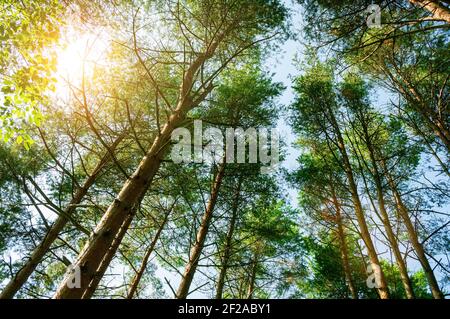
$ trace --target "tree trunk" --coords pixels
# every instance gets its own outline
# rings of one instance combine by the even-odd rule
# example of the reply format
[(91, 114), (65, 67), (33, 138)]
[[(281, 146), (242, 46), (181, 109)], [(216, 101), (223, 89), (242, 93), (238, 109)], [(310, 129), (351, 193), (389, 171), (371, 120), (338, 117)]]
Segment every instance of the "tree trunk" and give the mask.
[(445, 7), (438, 2), (440, 1), (432, 0), (410, 0), (410, 2), (425, 9), (430, 12), (431, 12), (434, 19), (439, 20), (445, 21), (450, 24), (450, 10)]
[[(383, 270), (381, 268), (379, 260), (367, 226), (361, 202), (360, 201), (356, 185), (353, 178), (353, 174), (351, 170), (347, 169), (346, 168), (346, 172), (348, 179), (349, 186), (352, 194), (352, 198), (355, 208), (355, 212), (360, 230), (361, 236), (365, 244), (368, 251), (369, 258), (372, 265), (372, 269), (381, 269), (379, 274), (380, 278), (378, 290), (381, 299), (389, 299), (389, 293), (386, 280), (384, 274)], [(350, 163), (348, 161), (347, 165)]]
[(450, 154), (450, 133), (448, 128), (449, 127), (445, 125), (441, 119), (437, 119), (436, 121), (435, 119), (437, 129), (439, 132), (438, 136), (440, 137)]
[(121, 227), (117, 236), (113, 242), (110, 248), (104, 257), (101, 264), (99, 268), (96, 272), (88, 287), (86, 289), (82, 295), (82, 299), (88, 299), (92, 298), (93, 294), (94, 294), (110, 263), (114, 257), (119, 247), (122, 240), (126, 233), (128, 228), (131, 223), (132, 219), (132, 215), (129, 215), (127, 219), (126, 219)]
[(165, 216), (156, 233), (151, 243), (144, 256), (141, 266), (139, 270), (136, 274), (131, 283), (129, 293), (128, 291), (127, 299), (132, 299), (137, 290), (140, 281), (147, 267), (149, 259), (163, 230), (165, 225), (167, 222), (170, 211), (165, 215)]
[(409, 239), (413, 246), (417, 256), (421, 264), (427, 278), (432, 294), (435, 299), (443, 299), (444, 297), (442, 292), (440, 289), (435, 276), (431, 267), (426, 257), (424, 249), (418, 238), (416, 231), (412, 222), (409, 216), (408, 211), (402, 200), (400, 195), (394, 182), (392, 177), (388, 171), (386, 164), (383, 159), (382, 164), (387, 176), (389, 185), (391, 189), (399, 213), (406, 227)]
[(251, 268), (249, 282), (247, 293), (247, 299), (253, 299), (253, 297), (256, 281), (256, 276), (258, 264), (258, 255), (255, 251), (254, 256), (254, 257), (251, 264)]
[[(192, 86), (194, 83), (194, 77), (205, 61), (212, 57), (219, 43), (215, 40), (208, 48), (207, 52), (203, 54), (199, 54), (186, 71), (180, 89), (179, 100), (176, 108), (172, 113), (160, 133), (156, 138), (147, 154), (144, 157), (136, 170), (133, 174), (125, 183), (123, 187), (98, 224), (90, 240), (86, 245), (80, 254), (74, 266), (80, 267), (81, 271), (81, 289), (70, 289), (67, 284), (72, 279), (69, 275), (65, 277), (54, 296), (55, 299), (68, 299), (81, 298), (83, 292), (89, 284), (107, 252), (120, 228), (129, 215), (133, 218), (132, 208), (137, 203), (139, 198), (145, 194), (158, 170), (169, 144), (173, 130), (181, 125), (185, 119), (187, 112), (193, 108), (204, 99), (209, 91), (205, 91), (194, 101), (191, 95)], [(222, 40), (224, 35), (220, 35), (217, 39)]]
[(386, 76), (390, 78), (394, 87), (402, 94), (406, 101), (410, 102), (411, 107), (418, 113), (425, 122), (426, 126), (438, 137), (450, 153), (450, 133), (448, 127), (446, 127), (440, 117), (435, 114), (435, 113), (428, 103), (424, 101), (420, 94), (406, 76), (405, 77), (396, 65), (395, 61), (392, 61), (397, 74), (400, 78), (399, 81), (386, 64), (381, 67)]
[(204, 244), (216, 202), (219, 194), (219, 190), (221, 185), (225, 170), (225, 163), (220, 164), (214, 181), (209, 200), (196, 236), (196, 241), (191, 249), (188, 263), (187, 264), (177, 292), (177, 299), (186, 299), (189, 291), (199, 260)]
[(450, 177), (450, 173), (449, 169), (448, 164), (444, 163), (442, 159), (439, 156), (426, 135), (415, 121), (411, 119), (411, 117), (407, 114), (409, 121), (409, 125), (413, 126), (414, 133), (420, 136), (422, 140), (425, 144), (430, 152), (437, 161), (441, 167), (444, 172)]
[[(428, 103), (424, 101), (421, 95), (410, 81), (404, 75), (397, 71), (402, 80), (404, 84), (408, 89), (409, 93), (405, 90), (401, 83), (395, 80), (394, 80), (397, 84), (398, 89), (400, 90), (408, 101), (411, 101), (411, 106), (420, 114), (427, 124), (427, 125), (441, 141), (450, 153), (450, 133), (447, 126), (444, 123), (439, 116), (437, 116)], [(392, 75), (389, 76), (393, 79)]]
[(233, 203), (232, 209), (232, 213), (225, 241), (224, 251), (221, 264), (222, 263), (218, 278), (216, 293), (216, 299), (222, 299), (223, 291), (225, 280), (226, 275), (228, 268), (228, 263), (231, 256), (232, 242), (233, 235), (237, 219), (239, 202), (241, 183), (241, 177), (240, 175), (238, 182)]
[(405, 292), (408, 299), (415, 299), (411, 280), (408, 274), (407, 267), (400, 251), (397, 239), (392, 228), (386, 208), (383, 191), (382, 180), (378, 169), (378, 165), (375, 156), (374, 150), (370, 140), (370, 136), (365, 122), (361, 121), (363, 127), (365, 143), (368, 149), (373, 171), (372, 174), (375, 183), (377, 195), (377, 199), (383, 225), (391, 248), (394, 254), (399, 270), (403, 286), (404, 286)]
[(377, 187), (377, 192), (378, 202), (384, 228), (391, 248), (394, 254), (395, 259), (398, 266), (402, 282), (408, 299), (414, 299), (414, 294), (412, 286), (412, 283), (408, 274), (406, 264), (402, 257), (401, 253), (399, 249), (398, 242), (391, 225), (385, 206), (383, 195), (381, 192), (379, 183), (377, 182), (376, 189)]
[(336, 211), (336, 220), (338, 228), (338, 235), (342, 261), (345, 275), (348, 286), (353, 299), (358, 299), (358, 295), (354, 284), (350, 267), (348, 256), (347, 244), (345, 239), (345, 235), (343, 227), (341, 211), (341, 207), (338, 201), (335, 190), (333, 185), (331, 185), (333, 199), (333, 203), (335, 207)]
[(341, 154), (345, 173), (348, 181), (348, 185), (350, 190), (359, 227), (362, 238), (368, 251), (368, 255), (373, 269), (379, 269), (379, 286), (377, 289), (381, 299), (389, 299), (389, 291), (383, 270), (381, 268), (377, 254), (367, 226), (362, 205), (360, 200), (351, 165), (348, 157), (343, 138), (340, 132), (339, 126), (333, 113), (329, 111), (329, 115), (337, 137), (338, 147)]
[[(104, 167), (111, 159), (109, 150), (102, 158), (81, 187), (76, 192), (74, 196), (62, 214), (60, 214), (51, 226), (43, 239), (36, 247), (27, 261), (13, 278), (6, 286), (0, 295), (0, 299), (12, 299), (19, 289), (23, 286), (52, 245), (68, 222), (76, 210), (76, 205), (80, 204), (90, 188), (93, 184)], [(115, 140), (109, 149), (114, 150), (123, 138), (123, 134)]]

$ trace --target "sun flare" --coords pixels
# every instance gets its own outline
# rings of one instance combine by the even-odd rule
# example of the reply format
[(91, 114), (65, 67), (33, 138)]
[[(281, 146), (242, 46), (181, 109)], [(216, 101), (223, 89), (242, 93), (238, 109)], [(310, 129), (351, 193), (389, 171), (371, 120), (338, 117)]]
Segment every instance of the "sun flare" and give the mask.
[(60, 96), (65, 95), (69, 92), (71, 87), (79, 87), (83, 78), (88, 81), (93, 79), (94, 69), (103, 64), (109, 46), (109, 42), (106, 34), (102, 32), (79, 33), (72, 29), (64, 34), (61, 46), (57, 51), (57, 64), (55, 76), (56, 80), (56, 94)]

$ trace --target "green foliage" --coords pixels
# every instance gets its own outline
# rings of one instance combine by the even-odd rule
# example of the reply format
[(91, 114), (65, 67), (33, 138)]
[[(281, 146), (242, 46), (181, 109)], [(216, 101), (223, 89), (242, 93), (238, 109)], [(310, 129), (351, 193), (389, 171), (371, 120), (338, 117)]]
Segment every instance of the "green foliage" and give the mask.
[[(387, 278), (392, 299), (405, 299), (406, 295), (402, 283), (400, 273), (396, 265), (392, 264), (385, 260), (383, 260), (381, 265)], [(410, 275), (414, 292), (416, 298), (423, 299), (432, 299), (432, 296), (428, 289), (428, 284), (424, 274), (423, 270), (421, 270), (411, 274)]]
[[(310, 237), (303, 238), (303, 242), (305, 253), (308, 257), (307, 268), (302, 276), (297, 276), (296, 281), (299, 291), (300, 297), (313, 298), (342, 299), (351, 298), (348, 286), (346, 282), (343, 265), (339, 248), (334, 239), (334, 235), (324, 235), (323, 240)], [(351, 271), (359, 298), (377, 298), (376, 292), (372, 289), (369, 289), (366, 285), (367, 276), (364, 271), (366, 267), (357, 250), (356, 241), (351, 241), (348, 246)]]
[(54, 0), (46, 0), (42, 1), (30, 0), (20, 1), (8, 0), (2, 2), (0, 6), (0, 38), (1, 44), (0, 61), (0, 139), (3, 143), (12, 140), (28, 149), (33, 142), (26, 128), (26, 124), (39, 125), (41, 121), (41, 116), (38, 106), (46, 101), (46, 91), (52, 88), (52, 74), (55, 70), (56, 62), (55, 50), (51, 47), (57, 42), (59, 36), (60, 20), (63, 7), (60, 1)]
[[(273, 81), (275, 75), (265, 70), (267, 59), (276, 55), (279, 43), (293, 35), (288, 21), (291, 10), (280, 0), (84, 1), (32, 0), (3, 0), (0, 5), (0, 284), (4, 284), (28, 262), (32, 250), (44, 239), (54, 220), (70, 209), (72, 216), (16, 296), (40, 298), (51, 297), (68, 268), (89, 241), (89, 233), (101, 229), (111, 203), (118, 203), (117, 195), (129, 182), (143, 177), (134, 173), (169, 119), (180, 117), (175, 126), (191, 128), (193, 120), (203, 120), (203, 128), (274, 128), (286, 114), (279, 100), (287, 84)], [(306, 48), (305, 58), (291, 84), (295, 94), (287, 120), (297, 136), (298, 168), (283, 177), (277, 171), (262, 175), (260, 163), (227, 163), (190, 291), (214, 297), (220, 270), (225, 270), (222, 298), (351, 298), (351, 282), (359, 299), (379, 298), (376, 289), (369, 289), (366, 282), (368, 261), (355, 210), (355, 197), (359, 196), (371, 236), (375, 243), (392, 298), (406, 298), (398, 267), (386, 259), (383, 225), (376, 211), (377, 202), (374, 172), (378, 167), (387, 214), (403, 251), (408, 247), (407, 266), (411, 266), (410, 240), (392, 189), (397, 189), (429, 257), (448, 254), (447, 193), (445, 140), (440, 137), (448, 127), (448, 95), (449, 53), (447, 27), (429, 18), (431, 13), (409, 5), (409, 1), (374, 1), (382, 6), (382, 28), (366, 28), (368, 0), (298, 0), (304, 6), (305, 40), (311, 44), (328, 44), (327, 50)], [(161, 165), (149, 187), (136, 184), (136, 190), (146, 190), (132, 221), (97, 290), (95, 297), (124, 298), (140, 266), (145, 268), (135, 298), (172, 298), (170, 287), (186, 266), (210, 200), (218, 163), (173, 163), (167, 153), (157, 151), (152, 165)], [(105, 26), (112, 39), (104, 60), (94, 64), (93, 78), (84, 78), (80, 86), (68, 82), (70, 94), (64, 102), (48, 94), (54, 89), (55, 49), (70, 13), (76, 14), (81, 32)], [(409, 273), (417, 298), (431, 298), (427, 276), (422, 270)], [(439, 172), (424, 166), (429, 154), (443, 161)], [(395, 94), (385, 106), (376, 100), (381, 88)], [(440, 276), (449, 267), (439, 256), (435, 272)], [(142, 262), (161, 226), (161, 231), (146, 264)], [(349, 191), (349, 172), (353, 174), (357, 191)], [(288, 200), (292, 190), (298, 193), (298, 207)], [(448, 276), (439, 281), (445, 292)], [(344, 151), (348, 154), (348, 165), (343, 165)], [(182, 100), (187, 106), (178, 112)], [(93, 184), (84, 183), (94, 176)]]

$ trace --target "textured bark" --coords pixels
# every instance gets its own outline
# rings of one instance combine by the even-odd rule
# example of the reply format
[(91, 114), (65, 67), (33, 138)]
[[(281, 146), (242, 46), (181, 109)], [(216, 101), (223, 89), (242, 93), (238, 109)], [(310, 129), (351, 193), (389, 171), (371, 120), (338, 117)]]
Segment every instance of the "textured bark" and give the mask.
[(84, 291), (94, 276), (104, 257), (110, 248), (120, 228), (126, 219), (133, 215), (132, 208), (141, 196), (145, 193), (159, 168), (163, 154), (162, 150), (170, 138), (170, 133), (178, 118), (171, 117), (171, 121), (167, 123), (161, 135), (157, 137), (150, 151), (142, 161), (133, 175), (126, 183), (97, 226), (90, 240), (86, 245), (74, 265), (80, 267), (81, 271), (81, 288), (68, 288), (67, 283), (71, 277), (66, 277), (63, 281), (55, 294), (54, 298), (81, 298)]
[[(51, 226), (43, 239), (36, 247), (27, 261), (18, 272), (5, 287), (0, 295), (0, 299), (12, 299), (17, 292), (25, 283), (33, 272), (44, 256), (48, 251), (63, 229), (70, 220), (76, 209), (76, 205), (80, 204), (90, 188), (93, 184), (104, 167), (111, 160), (110, 152), (108, 151), (102, 158), (94, 169), (90, 176), (86, 180), (82, 186), (77, 190), (74, 196), (62, 214), (60, 214)], [(113, 151), (124, 137), (121, 136), (111, 145), (110, 150)]]
[(343, 266), (346, 280), (351, 294), (353, 299), (358, 299), (358, 295), (354, 283), (349, 262), (347, 244), (345, 239), (345, 235), (343, 227), (341, 211), (341, 206), (337, 198), (335, 190), (333, 185), (331, 185), (332, 191), (333, 203), (335, 207), (336, 213), (336, 220), (338, 231), (339, 244)]
[(353, 173), (351, 165), (345, 147), (344, 141), (337, 122), (333, 112), (329, 112), (328, 114), (336, 134), (338, 147), (342, 157), (343, 165), (346, 176), (347, 176), (348, 184), (351, 194), (357, 220), (360, 229), (360, 233), (367, 249), (369, 258), (372, 265), (372, 269), (380, 269), (379, 278), (380, 287), (376, 288), (381, 299), (389, 299), (389, 291), (383, 270), (381, 268), (377, 253), (369, 232), (365, 218), (363, 208), (359, 196)]
[(100, 266), (97, 270), (95, 274), (90, 283), (82, 295), (82, 299), (90, 299), (94, 294), (110, 263), (114, 257), (119, 247), (122, 240), (126, 233), (128, 228), (131, 223), (132, 219), (132, 214), (124, 222), (124, 223), (121, 227), (117, 236), (113, 242), (110, 248), (104, 257)]
[(127, 296), (127, 299), (132, 299), (134, 296), (137, 290), (140, 281), (147, 267), (148, 263), (148, 261), (158, 241), (164, 227), (167, 222), (170, 212), (165, 215), (165, 216), (158, 229), (150, 245), (145, 254), (142, 262), (140, 267), (138, 271), (134, 277), (130, 286), (130, 289)]
[[(124, 222), (129, 216), (133, 217), (132, 208), (145, 193), (151, 184), (159, 168), (169, 144), (173, 130), (181, 125), (185, 119), (187, 112), (193, 108), (205, 98), (208, 91), (206, 91), (194, 101), (191, 95), (191, 91), (195, 75), (205, 61), (212, 57), (219, 43), (217, 41), (210, 44), (207, 52), (198, 56), (185, 72), (177, 106), (148, 151), (131, 177), (127, 180), (116, 198), (106, 211), (90, 239), (80, 254), (74, 266), (81, 268), (81, 288), (69, 288), (67, 284), (71, 279), (71, 275), (65, 277), (54, 296), (55, 299), (76, 299), (81, 298), (84, 291), (92, 279)], [(222, 39), (223, 35), (217, 38)]]
[(410, 0), (411, 3), (418, 6), (423, 8), (432, 13), (433, 18), (437, 20), (442, 20), (448, 22), (446, 23), (450, 23), (450, 10), (441, 4), (436, 0)]
[(436, 299), (444, 299), (444, 295), (440, 289), (432, 268), (430, 265), (425, 253), (423, 246), (420, 242), (418, 237), (414, 226), (411, 220), (407, 209), (399, 193), (392, 177), (386, 169), (386, 163), (382, 161), (383, 166), (385, 170), (388, 180), (389, 185), (391, 189), (399, 214), (403, 221), (406, 227), (409, 239), (414, 249), (424, 271), (433, 296)]
[(204, 244), (216, 202), (219, 194), (219, 190), (221, 185), (225, 170), (225, 163), (219, 164), (219, 167), (213, 185), (208, 203), (201, 221), (201, 223), (196, 236), (196, 241), (191, 249), (188, 263), (186, 264), (184, 273), (176, 294), (178, 299), (183, 299), (187, 298), (192, 281), (197, 268), (200, 256), (204, 246)]
[(242, 181), (240, 176), (239, 178), (238, 183), (235, 193), (232, 209), (232, 213), (225, 241), (223, 256), (221, 262), (221, 267), (219, 273), (216, 291), (216, 299), (222, 299), (224, 285), (225, 281), (226, 273), (227, 273), (229, 260), (231, 256), (232, 246), (232, 240), (237, 219), (240, 194), (240, 190)]

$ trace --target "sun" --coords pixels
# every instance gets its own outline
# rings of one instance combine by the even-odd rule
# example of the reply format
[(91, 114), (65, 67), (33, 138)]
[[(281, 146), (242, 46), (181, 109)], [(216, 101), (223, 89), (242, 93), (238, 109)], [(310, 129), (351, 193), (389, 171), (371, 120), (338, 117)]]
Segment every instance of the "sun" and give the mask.
[(57, 57), (57, 62), (55, 76), (56, 81), (55, 92), (58, 97), (63, 97), (70, 93), (75, 88), (79, 89), (84, 77), (85, 81), (92, 80), (95, 68), (104, 65), (110, 42), (105, 32), (81, 32), (71, 27), (63, 35), (60, 45), (56, 51)]

